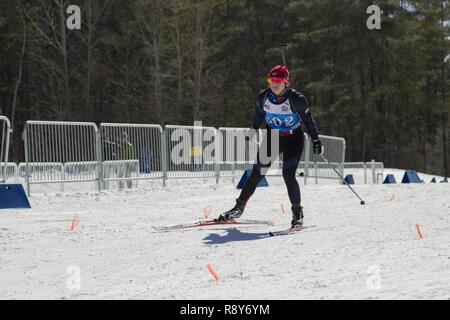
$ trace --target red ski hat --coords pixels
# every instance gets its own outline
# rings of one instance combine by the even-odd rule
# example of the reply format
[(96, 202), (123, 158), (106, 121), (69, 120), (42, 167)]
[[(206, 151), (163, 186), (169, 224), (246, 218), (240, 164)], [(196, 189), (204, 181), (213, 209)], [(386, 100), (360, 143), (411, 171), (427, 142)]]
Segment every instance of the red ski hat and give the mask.
[(276, 82), (285, 82), (286, 86), (289, 82), (289, 71), (287, 67), (283, 64), (275, 66), (271, 69), (268, 75), (268, 79), (269, 83)]

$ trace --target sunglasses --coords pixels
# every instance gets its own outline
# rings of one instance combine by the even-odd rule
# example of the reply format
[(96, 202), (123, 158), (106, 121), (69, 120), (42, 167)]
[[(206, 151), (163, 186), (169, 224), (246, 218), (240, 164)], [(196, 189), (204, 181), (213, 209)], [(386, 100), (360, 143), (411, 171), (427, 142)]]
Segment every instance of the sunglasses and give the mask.
[(268, 80), (269, 85), (272, 85), (274, 83), (280, 84), (285, 83), (287, 83), (287, 80), (285, 78), (277, 77), (269, 77)]

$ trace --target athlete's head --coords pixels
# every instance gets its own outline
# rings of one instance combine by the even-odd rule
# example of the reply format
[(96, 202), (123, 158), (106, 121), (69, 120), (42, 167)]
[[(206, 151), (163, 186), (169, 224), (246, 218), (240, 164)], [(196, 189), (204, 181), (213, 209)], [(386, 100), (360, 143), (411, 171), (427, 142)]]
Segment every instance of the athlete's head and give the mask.
[(271, 89), (276, 95), (279, 95), (283, 93), (286, 88), (289, 84), (289, 71), (285, 65), (281, 64), (276, 66), (271, 69), (268, 75), (268, 82)]

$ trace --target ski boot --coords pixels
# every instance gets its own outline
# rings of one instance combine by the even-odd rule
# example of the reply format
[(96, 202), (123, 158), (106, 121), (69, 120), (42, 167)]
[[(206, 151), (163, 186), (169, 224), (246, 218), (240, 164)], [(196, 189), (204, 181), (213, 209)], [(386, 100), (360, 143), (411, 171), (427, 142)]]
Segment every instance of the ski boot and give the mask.
[(240, 218), (244, 211), (246, 204), (247, 203), (239, 199), (236, 199), (236, 204), (232, 209), (221, 214), (216, 220), (216, 221), (225, 222), (231, 222), (235, 220), (236, 219)]
[(303, 207), (299, 204), (293, 204), (291, 210), (292, 208), (292, 215), (291, 228), (299, 228), (303, 227)]

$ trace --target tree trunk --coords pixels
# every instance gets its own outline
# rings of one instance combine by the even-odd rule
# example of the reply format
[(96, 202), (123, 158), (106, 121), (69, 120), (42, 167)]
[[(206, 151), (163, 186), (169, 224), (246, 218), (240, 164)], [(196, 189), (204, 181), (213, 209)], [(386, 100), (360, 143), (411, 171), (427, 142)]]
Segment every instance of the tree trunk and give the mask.
[(202, 59), (201, 55), (202, 51), (201, 25), (200, 12), (200, 7), (199, 0), (196, 0), (196, 28), (195, 51), (195, 75), (194, 98), (194, 105), (192, 119), (193, 122), (200, 119), (198, 118), (200, 107), (200, 93), (202, 70)]
[[(206, 45), (207, 39), (209, 32), (209, 28), (211, 23), (212, 11), (211, 13), (212, 8), (210, 7), (203, 9), (201, 7), (199, 0), (197, 0), (196, 5), (196, 25), (195, 48), (195, 67), (194, 92), (194, 96), (193, 121), (199, 120), (200, 113), (201, 97), (201, 92), (203, 80), (204, 66), (205, 61), (207, 56), (206, 49)], [(203, 14), (207, 19), (207, 21), (203, 21)], [(202, 32), (202, 26), (204, 29)]]
[(93, 48), (92, 39), (93, 28), (92, 23), (92, 15), (91, 0), (87, 5), (87, 9), (88, 21), (87, 26), (88, 30), (87, 39), (87, 68), (86, 81), (85, 104), (86, 109), (85, 116), (90, 114), (91, 106), (91, 74), (92, 56), (92, 52)]
[[(442, 141), (443, 145), (443, 170), (444, 176), (448, 177), (449, 171), (448, 173), (447, 142), (447, 137), (446, 133), (448, 121), (448, 113), (447, 108), (448, 110), (446, 95), (446, 63), (444, 60), (442, 63), (442, 97), (444, 109), (444, 112), (442, 116), (442, 125), (443, 137)], [(446, 21), (445, 10), (446, 10), (444, 0), (441, 4), (441, 11), (442, 15), (441, 22), (441, 26), (443, 31), (442, 36), (445, 39), (447, 39), (447, 35), (445, 31), (446, 29), (445, 25)], [(447, 46), (446, 46), (445, 50), (442, 55), (444, 59), (448, 53)], [(447, 41), (444, 42), (447, 43)]]
[(60, 108), (59, 113), (59, 120), (62, 120), (66, 116), (70, 109), (71, 103), (70, 105), (69, 84), (68, 58), (67, 47), (66, 20), (65, 15), (64, 1), (60, 0), (58, 4), (59, 5), (60, 23), (61, 48), (61, 52), (63, 61), (63, 74), (64, 80), (63, 78), (64, 90), (63, 97), (64, 101)]
[(152, 13), (152, 37), (153, 43), (154, 65), (154, 71), (155, 79), (154, 83), (155, 89), (155, 98), (157, 110), (156, 114), (158, 123), (161, 123), (163, 119), (162, 118), (162, 106), (161, 77), (160, 54), (160, 48), (161, 42), (158, 36), (161, 32), (160, 28), (158, 28), (157, 17), (155, 13), (156, 9), (157, 8), (153, 8)]
[(22, 77), (23, 63), (24, 57), (26, 50), (27, 34), (26, 27), (26, 23), (22, 13), (21, 3), (19, 1), (19, 10), (21, 11), (20, 15), (23, 27), (23, 42), (20, 56), (18, 76), (16, 84), (14, 91), (12, 107), (11, 114), (11, 130), (15, 129), (14, 128), (15, 120), (15, 116), (17, 101), (18, 90), (21, 83)]
[(178, 8), (175, 11), (175, 21), (176, 39), (177, 61), (177, 91), (176, 110), (176, 114), (175, 118), (177, 123), (179, 123), (182, 119), (180, 112), (181, 111), (182, 91), (182, 65), (181, 44), (180, 37), (179, 22), (177, 12)]
[(442, 116), (442, 125), (443, 137), (442, 141), (443, 151), (443, 166), (444, 166), (443, 170), (444, 176), (448, 177), (449, 173), (448, 163), (447, 148), (447, 131), (448, 117), (448, 113), (444, 113)]

